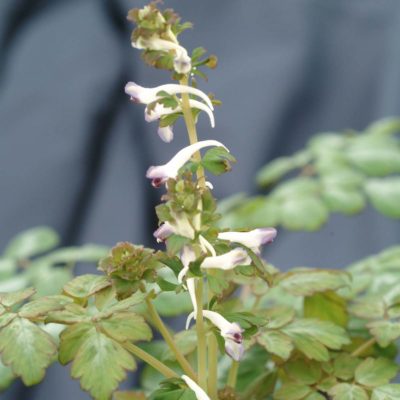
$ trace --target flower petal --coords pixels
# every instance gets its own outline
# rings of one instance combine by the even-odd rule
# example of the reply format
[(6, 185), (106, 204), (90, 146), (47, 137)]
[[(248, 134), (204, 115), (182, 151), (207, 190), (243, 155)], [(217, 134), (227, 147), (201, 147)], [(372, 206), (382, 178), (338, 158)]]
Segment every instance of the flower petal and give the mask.
[(181, 377), (185, 382), (190, 389), (195, 393), (197, 400), (210, 400), (209, 396), (206, 393), (199, 385), (186, 375), (182, 375)]
[(167, 126), (165, 127), (159, 127), (157, 132), (160, 138), (166, 143), (168, 143), (172, 141), (174, 136), (173, 130), (172, 130), (171, 126)]
[(205, 269), (209, 268), (213, 268), (225, 270), (230, 270), (240, 265), (251, 265), (251, 260), (247, 253), (244, 249), (240, 248), (236, 248), (226, 253), (218, 256), (206, 257), (203, 261), (200, 267)]
[(166, 240), (168, 236), (169, 236), (175, 232), (175, 231), (173, 227), (169, 222), (164, 222), (166, 223), (161, 224), (157, 230), (153, 233), (153, 236), (156, 238), (157, 242), (162, 242)]

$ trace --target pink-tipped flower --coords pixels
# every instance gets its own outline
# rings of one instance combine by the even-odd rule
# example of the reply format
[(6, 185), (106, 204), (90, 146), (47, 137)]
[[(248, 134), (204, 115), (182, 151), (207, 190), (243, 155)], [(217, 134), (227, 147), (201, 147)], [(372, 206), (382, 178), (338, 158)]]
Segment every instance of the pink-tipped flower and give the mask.
[[(153, 109), (149, 111), (147, 107), (145, 109), (145, 120), (148, 122), (152, 122), (158, 120), (163, 116), (183, 111), (182, 110), (182, 106), (180, 105), (174, 109), (169, 107), (166, 107), (158, 102)], [(189, 102), (190, 108), (194, 109), (198, 109), (205, 112), (208, 116), (210, 120), (211, 127), (214, 128), (215, 126), (215, 121), (213, 113), (211, 109), (205, 104), (199, 101), (190, 98)]]
[(194, 239), (195, 231), (188, 218), (185, 213), (178, 213), (170, 212), (173, 219), (173, 222), (165, 222), (159, 226), (159, 228), (152, 234), (157, 240), (158, 242), (162, 242), (166, 240), (170, 235), (175, 234), (192, 239)]
[(197, 400), (210, 400), (209, 396), (206, 393), (199, 385), (186, 375), (182, 375), (181, 377), (185, 382), (190, 389), (194, 392)]
[(221, 143), (217, 141), (213, 140), (208, 140), (204, 141), (201, 141), (188, 146), (179, 151), (169, 162), (163, 165), (157, 166), (152, 166), (147, 170), (146, 177), (152, 180), (152, 185), (155, 187), (159, 187), (166, 182), (169, 178), (176, 179), (179, 169), (198, 151), (203, 148), (213, 146), (220, 147), (224, 147), (228, 151), (225, 146)]
[(209, 97), (203, 92), (196, 88), (190, 86), (175, 84), (168, 84), (162, 85), (152, 88), (146, 88), (139, 85), (133, 82), (128, 82), (125, 87), (125, 92), (130, 96), (132, 101), (138, 103), (149, 104), (163, 97), (158, 94), (163, 91), (169, 93), (167, 94), (173, 95), (185, 93), (201, 98), (211, 110), (213, 110), (213, 106), (211, 101)]
[(276, 237), (277, 233), (276, 229), (272, 228), (259, 228), (251, 231), (245, 232), (222, 232), (218, 234), (218, 239), (239, 243), (249, 248), (259, 255), (260, 252), (260, 247), (273, 241)]
[[(204, 318), (206, 318), (215, 326), (219, 329), (221, 335), (225, 341), (225, 350), (230, 357), (236, 361), (240, 361), (243, 355), (244, 351), (243, 334), (243, 330), (238, 323), (234, 322), (232, 323), (228, 321), (220, 314), (216, 312), (208, 310), (203, 310), (202, 313)], [(187, 330), (192, 319), (196, 319), (196, 313), (192, 312), (188, 317), (186, 325)]]
[(236, 248), (228, 252), (218, 256), (211, 256), (205, 258), (200, 266), (201, 268), (206, 269), (212, 268), (226, 270), (231, 270), (240, 265), (250, 265), (252, 261), (245, 250), (241, 248)]
[(166, 143), (168, 143), (172, 141), (174, 136), (174, 134), (171, 126), (167, 126), (165, 127), (159, 127), (157, 132), (162, 141), (163, 141)]
[(153, 235), (156, 239), (158, 243), (163, 242), (171, 235), (175, 233), (175, 229), (174, 228), (169, 222), (164, 222), (166, 223), (161, 224), (158, 229), (154, 231)]

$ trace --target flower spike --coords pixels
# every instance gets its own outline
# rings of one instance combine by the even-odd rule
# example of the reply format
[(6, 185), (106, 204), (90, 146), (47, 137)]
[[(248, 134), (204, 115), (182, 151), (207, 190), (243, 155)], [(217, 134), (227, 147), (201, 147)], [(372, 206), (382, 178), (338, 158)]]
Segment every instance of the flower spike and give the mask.
[(193, 95), (199, 97), (206, 103), (208, 107), (212, 110), (214, 109), (212, 103), (210, 99), (205, 93), (198, 89), (190, 86), (175, 84), (166, 84), (162, 85), (152, 88), (146, 88), (139, 85), (133, 82), (128, 82), (125, 87), (125, 93), (131, 96), (131, 100), (137, 103), (149, 104), (162, 98), (158, 93), (164, 91), (171, 95), (175, 95), (181, 93), (185, 93)]
[(205, 141), (201, 141), (188, 146), (179, 151), (169, 162), (163, 165), (157, 166), (152, 166), (147, 170), (146, 177), (152, 180), (152, 185), (155, 187), (159, 187), (169, 179), (176, 179), (179, 170), (192, 156), (196, 152), (203, 148), (213, 146), (220, 147), (224, 147), (228, 152), (228, 149), (221, 143), (215, 140), (207, 140)]
[(186, 375), (182, 375), (181, 377), (185, 382), (190, 389), (195, 393), (197, 400), (210, 400), (209, 396), (206, 393), (199, 385)]
[(218, 256), (214, 256), (206, 257), (203, 261), (200, 267), (204, 269), (212, 268), (226, 270), (230, 270), (240, 265), (250, 265), (252, 261), (245, 250), (241, 248), (236, 248), (224, 254)]
[[(243, 330), (238, 323), (234, 322), (232, 323), (228, 321), (220, 314), (216, 312), (208, 310), (203, 310), (203, 317), (207, 318), (211, 323), (217, 327), (220, 331), (221, 336), (225, 339), (225, 350), (230, 357), (239, 362), (242, 357), (244, 352), (243, 335), (242, 336)], [(192, 312), (188, 317), (186, 328), (187, 330), (192, 319), (196, 319), (196, 313)]]
[(275, 238), (277, 234), (276, 229), (272, 228), (260, 228), (247, 232), (222, 232), (218, 234), (218, 239), (239, 243), (249, 248), (259, 255), (260, 249), (261, 246), (272, 242)]

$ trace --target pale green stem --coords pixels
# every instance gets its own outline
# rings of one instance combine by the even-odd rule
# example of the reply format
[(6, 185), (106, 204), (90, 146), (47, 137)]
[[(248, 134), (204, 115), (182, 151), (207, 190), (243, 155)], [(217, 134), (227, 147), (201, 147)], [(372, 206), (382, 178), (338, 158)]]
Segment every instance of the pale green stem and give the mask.
[(217, 400), (218, 398), (218, 389), (217, 385), (218, 377), (218, 372), (217, 368), (218, 364), (218, 345), (217, 340), (213, 333), (211, 333), (208, 338), (208, 392), (211, 398)]
[(130, 342), (126, 342), (122, 344), (125, 349), (155, 369), (167, 378), (176, 378), (180, 376), (174, 371), (154, 357), (148, 353), (137, 346)]
[(205, 390), (207, 390), (207, 346), (206, 339), (203, 316), (202, 312), (203, 308), (203, 282), (202, 278), (197, 280), (196, 295), (197, 308), (196, 323), (196, 328), (198, 344), (198, 350), (197, 354), (198, 364), (198, 382), (201, 387)]
[(375, 338), (371, 338), (358, 347), (356, 350), (351, 353), (351, 356), (356, 357), (360, 355), (366, 350), (372, 346), (376, 343), (376, 339)]
[(164, 324), (162, 320), (150, 299), (146, 298), (146, 304), (150, 315), (156, 327), (159, 331), (175, 356), (178, 362), (182, 368), (186, 375), (187, 375), (193, 380), (197, 381), (196, 375), (189, 363), (178, 348), (171, 334), (168, 329)]
[(227, 386), (231, 387), (231, 388), (235, 389), (237, 378), (238, 371), (239, 367), (239, 362), (234, 360), (232, 360), (232, 362), (228, 377), (227, 382)]

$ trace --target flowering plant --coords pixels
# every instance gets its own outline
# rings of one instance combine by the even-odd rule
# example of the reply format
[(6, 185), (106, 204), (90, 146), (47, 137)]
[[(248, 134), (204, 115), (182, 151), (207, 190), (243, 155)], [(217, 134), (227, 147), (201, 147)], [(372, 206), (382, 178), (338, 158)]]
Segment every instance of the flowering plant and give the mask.
[[(178, 37), (191, 24), (181, 23), (179, 16), (170, 9), (161, 11), (154, 2), (144, 8), (131, 10), (127, 17), (137, 25), (132, 35), (132, 47), (141, 50), (147, 64), (170, 71), (177, 82), (147, 89), (133, 82), (126, 83), (125, 91), (133, 102), (143, 104), (146, 122), (159, 121), (158, 135), (165, 142), (173, 141), (173, 125), (182, 117), (188, 130), (189, 144), (165, 164), (149, 167), (146, 175), (154, 187), (163, 192), (161, 204), (155, 208), (160, 224), (153, 237), (167, 249), (156, 250), (125, 242), (119, 243), (109, 251), (94, 245), (54, 250), (58, 239), (52, 230), (44, 228), (33, 229), (16, 237), (6, 249), (0, 263), (1, 282), (0, 287), (0, 388), (5, 388), (17, 376), (27, 385), (37, 384), (44, 376), (45, 370), (57, 358), (62, 365), (72, 363), (71, 374), (94, 399), (188, 399), (365, 400), (400, 399), (400, 385), (390, 382), (397, 374), (395, 341), (400, 337), (399, 284), (400, 247), (394, 247), (340, 271), (302, 267), (283, 273), (262, 258), (263, 246), (271, 244), (278, 234), (275, 228), (259, 224), (267, 213), (260, 205), (249, 207), (245, 200), (218, 206), (204, 172), (219, 175), (229, 171), (235, 159), (225, 145), (215, 140), (197, 140), (196, 121), (204, 112), (214, 128), (214, 108), (219, 102), (196, 87), (195, 76), (205, 77), (202, 67), (215, 68), (216, 56), (205, 56), (205, 49), (197, 48), (191, 54), (179, 44)], [(328, 215), (320, 204), (322, 195), (332, 211), (362, 209), (358, 205), (362, 173), (354, 169), (366, 165), (365, 153), (350, 152), (360, 165), (347, 165), (341, 169), (342, 178), (332, 176), (324, 182), (325, 193), (315, 189), (315, 177), (337, 161), (331, 152), (351, 140), (337, 135), (327, 139), (330, 145), (313, 142), (313, 150), (277, 161), (260, 172), (259, 181), (269, 185), (294, 168), (303, 167), (312, 174), (284, 186), (271, 199), (280, 210), (274, 225), (282, 222), (289, 229), (316, 229), (324, 220), (306, 225), (307, 218), (297, 216), (296, 202), (289, 206), (291, 191), (299, 190), (299, 202), (311, 210), (307, 215)], [(128, 370), (136, 370), (139, 359), (146, 364), (142, 373), (140, 390), (117, 391)], [(80, 261), (99, 261), (100, 274), (85, 274), (72, 279), (70, 265)], [(390, 138), (392, 159), (386, 162), (385, 174), (398, 172), (399, 163), (393, 152), (400, 152), (396, 139)], [(186, 323), (178, 333), (170, 328), (161, 316), (186, 315)], [(372, 195), (372, 201), (384, 209), (399, 195), (394, 191), (385, 198)], [(383, 129), (373, 134), (387, 139), (394, 129)], [(163, 340), (152, 340), (154, 330)], [(390, 216), (398, 217), (398, 207)], [(225, 208), (224, 217), (218, 212)]]

